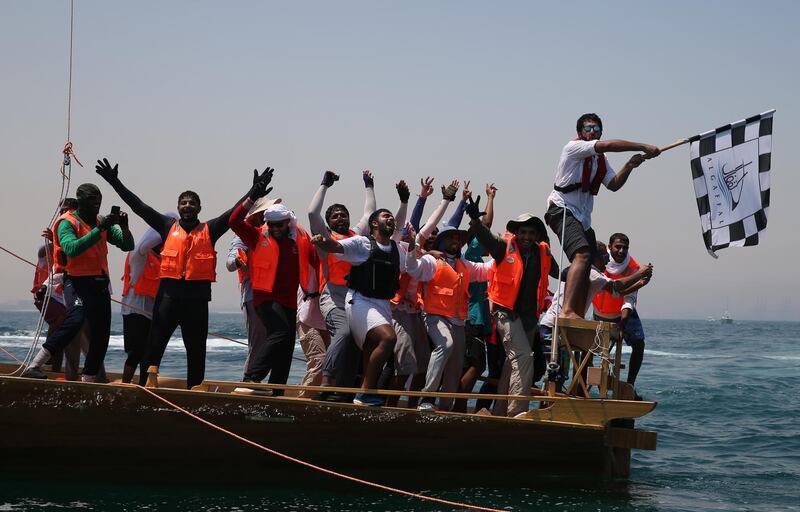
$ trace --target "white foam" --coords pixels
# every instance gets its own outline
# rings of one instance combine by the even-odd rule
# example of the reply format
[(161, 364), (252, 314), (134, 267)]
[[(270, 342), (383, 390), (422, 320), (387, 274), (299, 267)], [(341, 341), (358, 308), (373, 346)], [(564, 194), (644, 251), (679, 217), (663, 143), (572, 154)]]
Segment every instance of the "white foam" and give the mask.
[(800, 356), (788, 356), (777, 355), (773, 356), (761, 356), (767, 359), (777, 360), (784, 361), (800, 361)]

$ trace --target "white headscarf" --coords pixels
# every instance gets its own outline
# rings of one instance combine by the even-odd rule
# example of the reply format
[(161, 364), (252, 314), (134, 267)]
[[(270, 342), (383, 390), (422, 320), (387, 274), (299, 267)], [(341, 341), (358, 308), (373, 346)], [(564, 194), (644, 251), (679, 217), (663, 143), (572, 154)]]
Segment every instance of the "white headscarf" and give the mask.
[(281, 203), (278, 203), (271, 206), (264, 211), (264, 219), (265, 223), (274, 222), (278, 222), (288, 220), (290, 221), (290, 237), (296, 239), (297, 218), (294, 212)]
[(609, 246), (607, 249), (610, 258), (606, 266), (606, 270), (610, 273), (614, 274), (618, 274), (625, 270), (628, 266), (631, 258), (629, 253), (627, 253), (625, 259), (621, 263), (617, 263), (614, 259)]

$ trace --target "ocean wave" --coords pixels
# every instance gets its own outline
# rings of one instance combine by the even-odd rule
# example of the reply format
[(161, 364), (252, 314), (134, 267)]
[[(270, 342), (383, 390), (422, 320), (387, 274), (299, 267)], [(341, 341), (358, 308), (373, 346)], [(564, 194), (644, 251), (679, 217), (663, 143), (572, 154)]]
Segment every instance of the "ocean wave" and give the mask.
[(765, 356), (761, 356), (766, 359), (785, 361), (800, 361), (800, 355), (796, 356), (782, 355), (769, 355)]

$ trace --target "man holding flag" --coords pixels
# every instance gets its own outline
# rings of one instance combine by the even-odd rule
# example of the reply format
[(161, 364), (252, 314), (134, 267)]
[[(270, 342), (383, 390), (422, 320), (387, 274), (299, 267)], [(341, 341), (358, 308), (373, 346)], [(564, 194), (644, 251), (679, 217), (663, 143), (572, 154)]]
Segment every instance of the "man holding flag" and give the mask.
[[(595, 113), (581, 115), (577, 122), (576, 127), (578, 137), (564, 145), (554, 181), (554, 189), (548, 197), (548, 208), (544, 219), (557, 236), (571, 264), (566, 282), (564, 305), (560, 315), (569, 318), (582, 318), (581, 314), (586, 308), (585, 302), (589, 285), (589, 272), (596, 245), (596, 238), (590, 223), (594, 196), (598, 193), (601, 184), (612, 191), (617, 191), (625, 184), (631, 172), (646, 160), (659, 155), (660, 149), (654, 145), (617, 139), (602, 142), (602, 121)], [(606, 152), (624, 152), (641, 150), (644, 154), (633, 155), (619, 172), (615, 173), (605, 156)]]

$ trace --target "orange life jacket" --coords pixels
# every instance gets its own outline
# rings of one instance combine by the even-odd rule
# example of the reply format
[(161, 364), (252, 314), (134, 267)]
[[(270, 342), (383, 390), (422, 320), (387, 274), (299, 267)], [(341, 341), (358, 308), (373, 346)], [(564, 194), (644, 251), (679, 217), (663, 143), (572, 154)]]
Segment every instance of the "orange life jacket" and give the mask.
[[(251, 281), (253, 289), (268, 292), (272, 292), (278, 268), (279, 256), (279, 245), (270, 237), (268, 228), (264, 226), (259, 229), (260, 233), (256, 247), (251, 251), (250, 262)], [(313, 248), (310, 242), (310, 236), (299, 224), (296, 229), (296, 240), (299, 262), (299, 283), (304, 292), (308, 293), (310, 255)]]
[[(160, 260), (151, 250), (148, 254), (143, 270), (137, 281), (133, 286), (133, 290), (137, 295), (155, 298), (160, 284)], [(131, 288), (130, 280), (131, 278), (129, 258), (129, 253), (126, 257), (124, 268), (122, 297), (126, 296)]]
[[(490, 277), (488, 293), (491, 304), (502, 306), (513, 311), (518, 296), (524, 270), (524, 265), (519, 253), (515, 235), (507, 233), (505, 237), (506, 241), (506, 252), (502, 262), (498, 265), (494, 260)], [(537, 316), (542, 313), (549, 282), (548, 277), (551, 265), (551, 258), (549, 246), (545, 241), (538, 244), (540, 263), (540, 276), (537, 288)]]
[[(327, 282), (340, 286), (347, 286), (347, 281), (346, 277), (350, 273), (351, 263), (337, 259), (333, 254), (328, 254), (326, 258), (321, 261), (320, 270), (320, 280), (319, 289), (322, 290)], [(331, 230), (331, 238), (334, 240), (341, 240), (357, 235), (354, 231), (348, 229), (348, 235), (343, 235)]]
[(216, 281), (216, 265), (217, 255), (212, 243), (208, 227), (206, 223), (200, 223), (188, 233), (181, 227), (179, 221), (176, 220), (170, 230), (161, 252), (160, 273), (161, 278), (192, 281), (208, 280), (212, 282)]
[(246, 251), (240, 248), (237, 251), (237, 258), (241, 263), (242, 267), (237, 268), (238, 280), (240, 286), (249, 273), (249, 267), (247, 271), (242, 268), (247, 267), (248, 257)]
[[(53, 228), (54, 236), (54, 251), (56, 272), (65, 272), (71, 276), (87, 276), (108, 275), (107, 249), (107, 231), (102, 231), (99, 241), (77, 256), (73, 257), (67, 257), (60, 245), (58, 234), (59, 225), (63, 221), (70, 222), (78, 238), (86, 236), (93, 228), (78, 218), (73, 210), (62, 215), (56, 220)], [(98, 225), (101, 219), (98, 215), (97, 221)]]
[[(625, 296), (623, 295), (616, 297), (611, 293), (602, 290), (600, 293), (596, 294), (592, 301), (594, 312), (599, 316), (606, 318), (618, 318), (621, 314), (621, 309), (625, 301)], [(632, 256), (627, 268), (618, 274), (612, 274), (607, 270), (603, 273), (608, 277), (614, 280), (627, 277), (639, 270), (640, 266)]]
[(420, 283), (417, 283), (416, 293), (413, 300), (410, 300), (407, 296), (408, 289), (413, 279), (410, 275), (403, 273), (400, 277), (400, 287), (394, 297), (390, 301), (392, 304), (397, 305), (401, 303), (406, 303), (418, 311), (423, 306), (422, 292)]
[(33, 282), (32, 293), (36, 293), (40, 286), (46, 282), (48, 278), (49, 272), (48, 267), (41, 267), (37, 265), (35, 270)]
[(456, 317), (466, 320), (468, 315), (469, 285), (468, 271), (459, 257), (456, 261), (455, 269), (445, 261), (437, 260), (437, 266), (431, 281), (424, 283), (423, 301), (425, 312), (429, 314), (434, 314), (449, 317)]

